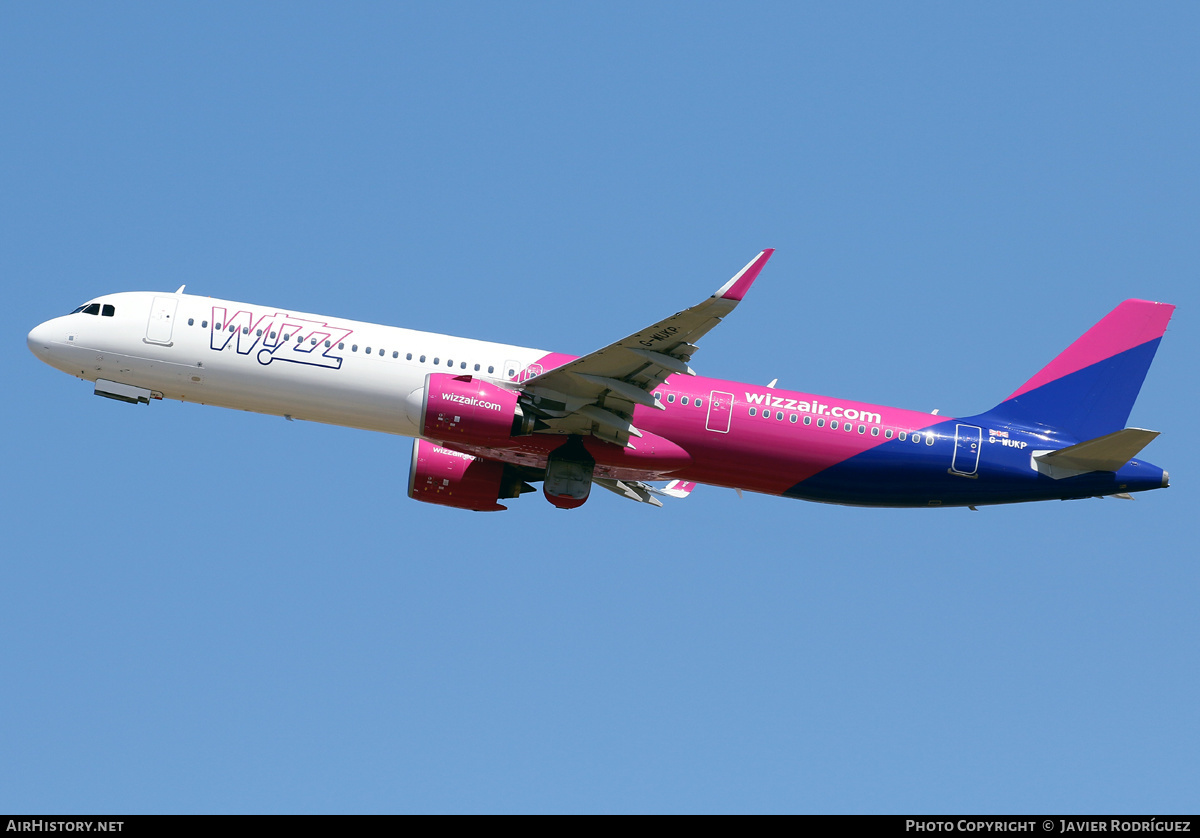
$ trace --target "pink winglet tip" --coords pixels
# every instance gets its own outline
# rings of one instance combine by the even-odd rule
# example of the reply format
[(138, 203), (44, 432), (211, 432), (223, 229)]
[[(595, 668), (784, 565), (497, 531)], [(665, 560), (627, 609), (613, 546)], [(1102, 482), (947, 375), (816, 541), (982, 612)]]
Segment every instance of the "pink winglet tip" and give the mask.
[(773, 247), (764, 250), (759, 254), (717, 292), (714, 297), (731, 300), (736, 302), (741, 301), (767, 262), (775, 252)]

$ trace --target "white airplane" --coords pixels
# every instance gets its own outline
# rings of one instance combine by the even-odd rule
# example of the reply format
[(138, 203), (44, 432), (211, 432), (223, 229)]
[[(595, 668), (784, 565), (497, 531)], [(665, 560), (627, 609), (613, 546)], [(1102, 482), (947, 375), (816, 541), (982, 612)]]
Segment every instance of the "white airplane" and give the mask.
[(545, 497), (558, 508), (579, 507), (595, 484), (633, 500), (661, 506), (660, 497), (685, 497), (697, 482), (827, 502), (880, 506), (957, 506), (1128, 493), (1167, 486), (1166, 471), (1133, 458), (1157, 434), (1123, 427), (1174, 307), (1145, 301), (1127, 300), (1005, 401), (987, 413), (960, 419), (696, 376), (690, 365), (698, 340), (735, 309), (774, 251), (767, 249), (703, 302), (583, 357), (184, 294), (128, 291), (99, 297), (30, 331), (27, 344), (39, 360), (94, 384), (97, 395), (135, 404), (166, 398), (414, 437), (408, 495), (422, 501), (479, 511), (504, 510), (499, 500), (517, 497), (541, 480)]

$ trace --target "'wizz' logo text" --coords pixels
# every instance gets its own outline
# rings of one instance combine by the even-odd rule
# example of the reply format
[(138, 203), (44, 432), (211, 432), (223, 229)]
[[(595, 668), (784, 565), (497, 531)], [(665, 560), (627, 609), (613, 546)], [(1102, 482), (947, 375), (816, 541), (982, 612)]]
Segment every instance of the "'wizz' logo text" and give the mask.
[(256, 315), (251, 311), (242, 310), (230, 315), (224, 307), (213, 307), (210, 340), (210, 348), (220, 352), (232, 343), (238, 354), (247, 355), (254, 353), (260, 364), (267, 365), (277, 360), (336, 369), (340, 369), (343, 359), (339, 353), (339, 345), (351, 334), (352, 330), (331, 326), (322, 321), (306, 320), (281, 312)]

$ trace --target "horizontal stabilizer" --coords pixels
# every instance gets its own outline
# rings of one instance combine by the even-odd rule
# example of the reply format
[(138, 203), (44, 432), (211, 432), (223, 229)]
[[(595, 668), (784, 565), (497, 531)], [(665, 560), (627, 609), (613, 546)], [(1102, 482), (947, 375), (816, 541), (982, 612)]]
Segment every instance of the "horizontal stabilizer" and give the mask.
[(1159, 435), (1159, 432), (1135, 428), (1128, 428), (1058, 450), (1033, 453), (1036, 469), (1048, 476), (1056, 478), (1097, 471), (1118, 471)]
[(616, 494), (629, 499), (662, 508), (663, 503), (652, 495), (659, 493), (654, 488), (640, 481), (625, 481), (609, 478), (593, 477), (593, 483)]
[(688, 496), (696, 486), (695, 481), (671, 480), (664, 489), (658, 490), (658, 493), (672, 497), (679, 498), (683, 498)]

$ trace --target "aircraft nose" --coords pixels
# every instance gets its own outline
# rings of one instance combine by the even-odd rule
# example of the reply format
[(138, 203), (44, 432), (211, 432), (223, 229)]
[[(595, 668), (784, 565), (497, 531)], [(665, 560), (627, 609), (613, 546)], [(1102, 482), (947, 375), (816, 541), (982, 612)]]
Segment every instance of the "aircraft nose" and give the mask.
[(46, 336), (48, 331), (45, 322), (33, 328), (29, 333), (27, 337), (27, 345), (32, 353), (40, 358), (47, 347), (48, 343)]
[(40, 324), (32, 329), (27, 335), (27, 345), (32, 353), (41, 360), (48, 363), (55, 331), (52, 320)]

